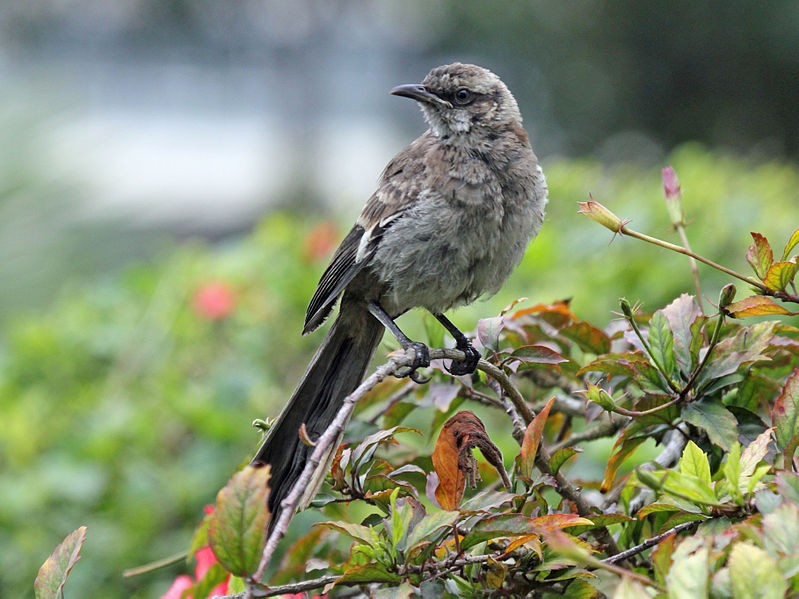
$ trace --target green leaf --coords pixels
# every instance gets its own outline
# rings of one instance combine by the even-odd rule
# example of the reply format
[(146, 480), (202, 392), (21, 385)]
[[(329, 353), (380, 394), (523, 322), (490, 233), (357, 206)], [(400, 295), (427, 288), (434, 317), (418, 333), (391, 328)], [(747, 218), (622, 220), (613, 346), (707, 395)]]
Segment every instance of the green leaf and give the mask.
[(700, 505), (714, 505), (718, 502), (714, 491), (708, 482), (694, 475), (679, 473), (672, 470), (668, 470), (666, 480), (663, 486), (664, 490), (679, 497), (687, 498)]
[(572, 447), (563, 447), (552, 453), (549, 464), (551, 473), (555, 475), (567, 460), (581, 451), (579, 449)]
[(219, 562), (214, 562), (209, 568), (201, 580), (191, 587), (191, 592), (194, 597), (209, 597), (212, 590), (217, 586), (225, 581), (230, 575)]
[(787, 379), (778, 397), (775, 402), (771, 413), (772, 423), (775, 428), (775, 437), (778, 445), (781, 449), (785, 449), (793, 437), (799, 433), (799, 369), (795, 369)]
[(679, 473), (693, 475), (710, 485), (711, 481), (710, 469), (708, 459), (705, 453), (692, 441), (688, 441), (686, 446), (679, 461)]
[(626, 576), (623, 576), (613, 595), (613, 599), (639, 599), (643, 597), (649, 597), (647, 590), (641, 583)]
[(569, 324), (560, 331), (561, 335), (573, 341), (584, 351), (598, 355), (610, 352), (610, 340), (605, 332), (585, 321), (577, 321)]
[(67, 577), (72, 568), (80, 558), (79, 552), (85, 539), (86, 527), (82, 526), (69, 534), (55, 549), (40, 568), (34, 583), (35, 599), (61, 599), (63, 595), (63, 588)]
[(215, 508), (208, 525), (208, 536), (209, 544), (214, 554), (222, 565), (235, 576), (246, 577), (256, 573), (267, 536), (267, 528), (270, 516), (267, 506), (269, 491), (268, 483), (270, 476), (270, 466), (256, 467), (248, 465), (234, 475), (225, 487), (220, 490), (217, 495)]
[(701, 311), (693, 296), (686, 294), (681, 294), (678, 298), (662, 309), (663, 314), (667, 320), (673, 335), (673, 346), (676, 359), (679, 366), (683, 372), (688, 373), (693, 369), (693, 362), (691, 353), (694, 334), (691, 329), (694, 322), (701, 315)]
[(735, 503), (739, 505), (743, 505), (743, 498), (739, 487), (740, 483), (742, 467), (741, 464), (741, 451), (740, 446), (736, 441), (732, 446), (726, 457), (723, 469), (726, 479), (729, 484), (729, 493)]
[(376, 547), (380, 544), (380, 540), (374, 530), (370, 527), (358, 524), (341, 521), (328, 521), (314, 524), (314, 526), (324, 526), (343, 533), (356, 540), (364, 544), (372, 547)]
[(647, 338), (652, 357), (656, 364), (663, 368), (665, 377), (670, 378), (673, 376), (676, 366), (676, 360), (673, 348), (674, 341), (674, 337), (667, 320), (662, 311), (657, 311), (653, 315), (649, 323), (649, 330)]
[(741, 476), (751, 476), (757, 465), (767, 454), (769, 445), (771, 441), (771, 434), (774, 428), (769, 428), (764, 431), (743, 450), (741, 457)]
[(771, 513), (763, 516), (763, 535), (764, 547), (769, 554), (773, 556), (783, 555), (799, 557), (799, 506), (790, 504), (783, 504)]
[(679, 544), (672, 555), (672, 565), (666, 576), (667, 599), (700, 599), (708, 597), (709, 562), (709, 552), (703, 543), (703, 539), (698, 537), (688, 537)]
[(799, 228), (793, 232), (793, 233), (786, 244), (782, 257), (783, 262), (787, 260), (793, 248), (797, 245), (799, 245)]
[(781, 572), (775, 559), (770, 556), (766, 551), (747, 542), (739, 542), (734, 545), (730, 553), (728, 561), (734, 599), (783, 599), (788, 589), (788, 585)]
[(395, 426), (385, 430), (380, 430), (366, 437), (353, 451), (351, 461), (351, 471), (357, 476), (361, 467), (367, 463), (373, 456), (379, 446), (385, 444), (392, 443), (396, 443), (393, 437), (397, 432), (414, 432), (421, 434), (417, 429), (399, 426)]
[(755, 232), (751, 232), (754, 241), (749, 247), (746, 253), (746, 259), (752, 267), (756, 275), (762, 280), (766, 274), (773, 261), (773, 252), (767, 239), (762, 235)]
[(799, 505), (799, 475), (786, 471), (777, 473), (776, 477), (777, 489), (781, 497), (785, 500), (797, 505)]
[(340, 583), (361, 583), (378, 582), (399, 583), (402, 579), (402, 577), (387, 570), (385, 566), (377, 563), (368, 563), (370, 564), (359, 565), (348, 568), (342, 576), (335, 581), (334, 586)]
[(763, 283), (770, 289), (783, 291), (793, 280), (799, 267), (796, 263), (780, 261), (773, 264), (768, 270), (765, 277), (763, 279)]
[(397, 509), (397, 498), (399, 494), (399, 487), (392, 491), (390, 496), (391, 528), (391, 536), (392, 548), (396, 551), (397, 546), (413, 516), (411, 507), (406, 501), (401, 511)]
[(496, 317), (480, 319), (477, 326), (477, 333), (480, 343), (486, 348), (494, 352), (498, 351), (499, 347), (499, 336), (504, 327), (504, 317), (498, 316)]
[(411, 531), (408, 536), (406, 546), (410, 551), (422, 542), (431, 541), (430, 535), (441, 528), (450, 526), (459, 518), (459, 512), (455, 511), (446, 511), (442, 510), (425, 516)]
[(737, 440), (738, 433), (736, 418), (721, 403), (709, 401), (700, 401), (688, 405), (682, 412), (682, 416), (685, 421), (706, 431), (711, 442), (728, 451)]

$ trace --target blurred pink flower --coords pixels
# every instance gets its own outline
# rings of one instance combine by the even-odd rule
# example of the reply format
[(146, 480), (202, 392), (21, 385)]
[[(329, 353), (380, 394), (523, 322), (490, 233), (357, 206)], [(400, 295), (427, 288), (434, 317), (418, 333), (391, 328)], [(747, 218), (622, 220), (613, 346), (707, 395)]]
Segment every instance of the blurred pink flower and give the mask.
[[(194, 556), (196, 560), (196, 564), (194, 578), (187, 575), (181, 575), (177, 577), (170, 588), (160, 599), (183, 599), (183, 593), (197, 582), (201, 581), (205, 576), (213, 564), (218, 562), (209, 546), (205, 546), (195, 552)], [(208, 596), (223, 595), (227, 594), (230, 580), (230, 574), (227, 579), (215, 587)], [(213, 510), (213, 506), (209, 506), (204, 507), (205, 514), (210, 514)], [(192, 595), (188, 594), (184, 599), (193, 599)]]
[(225, 318), (231, 314), (235, 307), (236, 300), (233, 292), (228, 284), (220, 282), (209, 282), (197, 289), (194, 294), (192, 300), (192, 304), (193, 308), (198, 315), (203, 318), (210, 321), (220, 320)]

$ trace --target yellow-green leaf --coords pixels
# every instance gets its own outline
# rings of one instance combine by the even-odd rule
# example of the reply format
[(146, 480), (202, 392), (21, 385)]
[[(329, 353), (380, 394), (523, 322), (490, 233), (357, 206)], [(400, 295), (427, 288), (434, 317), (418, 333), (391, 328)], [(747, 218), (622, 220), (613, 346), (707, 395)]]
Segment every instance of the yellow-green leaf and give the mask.
[(737, 599), (783, 599), (788, 588), (788, 584), (779, 568), (777, 561), (769, 555), (766, 551), (747, 542), (734, 544), (728, 560), (732, 585), (733, 596)]
[(746, 253), (746, 258), (752, 267), (755, 273), (759, 278), (763, 279), (767, 272), (773, 261), (773, 252), (767, 239), (759, 233), (751, 232), (754, 241), (749, 247)]
[(768, 297), (759, 295), (754, 295), (727, 305), (726, 310), (733, 318), (741, 318), (753, 316), (768, 315), (788, 315), (793, 314), (788, 310)]
[(80, 558), (79, 553), (85, 539), (86, 527), (82, 526), (68, 535), (56, 548), (41, 567), (34, 582), (34, 590), (36, 599), (61, 599), (63, 595), (63, 589), (67, 576), (74, 565)]
[(708, 459), (705, 453), (692, 441), (688, 441), (686, 446), (679, 461), (679, 469), (682, 474), (688, 474), (696, 476), (701, 480), (709, 484), (711, 483), (710, 469)]
[(777, 290), (784, 290), (793, 280), (799, 267), (795, 262), (781, 261), (773, 264), (768, 270), (763, 280), (764, 284), (770, 289)]
[(786, 244), (782, 257), (783, 262), (787, 260), (790, 253), (795, 246), (799, 244), (799, 228), (793, 232), (793, 233)]

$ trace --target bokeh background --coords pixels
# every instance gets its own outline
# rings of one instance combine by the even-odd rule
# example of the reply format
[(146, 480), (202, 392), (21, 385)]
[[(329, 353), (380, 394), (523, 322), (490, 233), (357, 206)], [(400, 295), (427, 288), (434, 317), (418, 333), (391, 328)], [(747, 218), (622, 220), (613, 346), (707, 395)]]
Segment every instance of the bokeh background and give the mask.
[[(345, 1), (4, 0), (0, 10), (0, 398), (0, 596), (28, 596), (38, 566), (65, 535), (84, 523), (90, 529), (84, 555), (68, 585), (75, 597), (158, 597), (179, 568), (122, 581), (121, 570), (184, 550), (204, 506), (254, 447), (251, 419), (277, 412), (321, 336), (299, 337), (304, 306), (333, 248), (354, 219), (387, 160), (425, 128), (414, 103), (386, 94), (395, 84), (419, 81), (431, 67), (456, 60), (481, 64), (497, 72), (515, 93), (549, 182), (551, 200), (545, 228), (510, 282), (495, 298), (454, 313), (453, 319), (467, 330), (518, 296), (542, 303), (570, 297), (575, 313), (604, 327), (622, 295), (653, 310), (694, 287), (686, 259), (625, 238), (610, 242), (610, 233), (577, 214), (576, 203), (592, 194), (639, 230), (674, 241), (662, 200), (659, 168), (672, 163), (682, 181), (689, 238), (696, 251), (744, 273), (749, 230), (764, 233), (778, 250), (799, 223), (799, 13), (793, 3), (618, 0), (614, 2)], [(712, 300), (728, 279), (703, 268), (702, 291)], [(419, 336), (424, 329), (420, 314), (409, 314), (401, 324)]]

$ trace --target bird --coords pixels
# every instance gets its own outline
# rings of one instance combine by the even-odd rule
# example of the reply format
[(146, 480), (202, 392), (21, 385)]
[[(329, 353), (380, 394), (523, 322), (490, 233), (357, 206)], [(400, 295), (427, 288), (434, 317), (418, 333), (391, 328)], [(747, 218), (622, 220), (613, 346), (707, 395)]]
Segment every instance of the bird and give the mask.
[[(271, 468), (269, 508), (275, 523), (283, 500), (298, 479), (313, 449), (300, 439), (301, 426), (312, 441), (326, 430), (347, 397), (361, 382), (386, 328), (405, 349), (414, 349), (414, 363), (396, 376), (407, 376), (417, 382), (425, 382), (417, 370), (430, 365), (428, 347), (407, 337), (393, 320), (416, 306), (431, 312), (452, 336), (466, 358), (450, 362), (448, 369), (454, 376), (473, 373), (481, 354), (443, 312), (497, 292), (523, 256), (528, 245), (541, 228), (548, 199), (546, 179), (531, 146), (517, 102), (503, 81), (487, 68), (458, 62), (433, 68), (421, 83), (398, 85), (389, 94), (412, 99), (419, 105), (429, 129), (389, 161), (357, 221), (338, 247), (322, 276), (307, 308), (303, 334), (314, 332), (329, 316), (340, 296), (339, 313), (291, 396), (253, 456), (251, 465), (269, 464)], [(299, 508), (307, 507), (323, 480), (325, 468), (305, 490)]]

